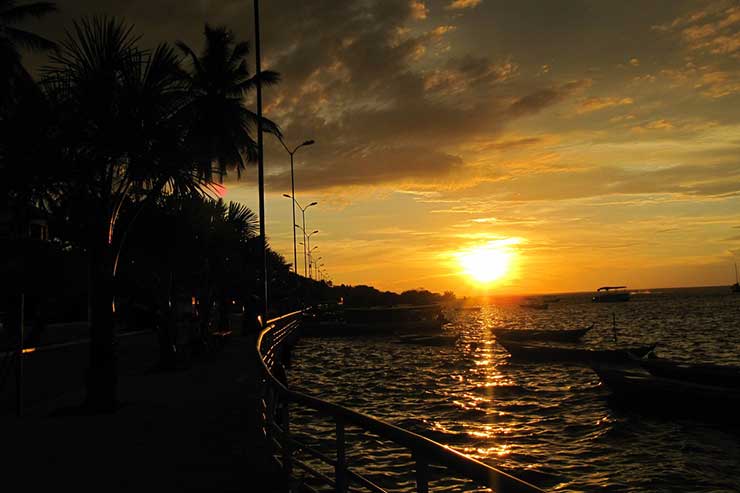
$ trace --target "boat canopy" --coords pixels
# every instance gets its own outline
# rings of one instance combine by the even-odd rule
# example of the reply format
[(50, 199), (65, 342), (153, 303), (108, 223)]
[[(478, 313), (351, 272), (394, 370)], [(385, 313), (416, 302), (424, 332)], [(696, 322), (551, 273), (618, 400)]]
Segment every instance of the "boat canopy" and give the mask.
[(625, 286), (604, 286), (598, 288), (597, 291), (607, 291), (615, 289), (623, 289), (627, 287)]

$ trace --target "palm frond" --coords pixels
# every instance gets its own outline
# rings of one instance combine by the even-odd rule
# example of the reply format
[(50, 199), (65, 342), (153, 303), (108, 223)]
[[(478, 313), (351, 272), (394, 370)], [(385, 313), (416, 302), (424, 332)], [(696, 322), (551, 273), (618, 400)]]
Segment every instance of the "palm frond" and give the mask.
[(38, 52), (53, 50), (57, 48), (56, 43), (36, 34), (26, 31), (6, 26), (3, 29), (5, 36), (13, 42), (23, 48)]
[(38, 19), (47, 14), (58, 11), (55, 3), (51, 2), (38, 2), (15, 6), (13, 2), (5, 2), (9, 4), (5, 10), (0, 10), (0, 19), (3, 23), (12, 24), (23, 21), (30, 17)]

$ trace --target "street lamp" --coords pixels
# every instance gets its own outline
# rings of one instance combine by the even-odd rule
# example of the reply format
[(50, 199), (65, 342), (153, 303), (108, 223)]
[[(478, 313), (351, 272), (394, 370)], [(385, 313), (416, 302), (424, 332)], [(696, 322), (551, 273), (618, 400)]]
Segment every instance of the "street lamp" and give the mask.
[[(308, 259), (309, 263), (308, 264), (308, 274), (309, 278), (312, 278), (311, 267), (311, 256), (312, 250), (318, 248), (316, 245), (313, 249), (310, 246), (310, 237), (315, 234), (319, 232), (318, 230), (314, 230), (314, 231), (308, 234), (306, 234), (306, 243)], [(304, 229), (304, 233), (305, 235), (305, 231)]]
[(308, 277), (307, 270), (307, 266), (306, 257), (307, 259), (306, 244), (305, 215), (305, 211), (312, 206), (318, 205), (318, 202), (313, 202), (304, 207), (303, 208), (293, 196), (287, 194), (283, 194), (284, 197), (292, 199), (293, 203), (301, 210), (302, 214), (302, 219), (303, 227), (294, 224), (294, 228), (299, 227), (303, 231), (304, 239), (304, 277)]
[[(295, 198), (294, 173), (294, 154), (301, 147), (313, 145), (315, 141), (313, 140), (308, 140), (297, 146), (291, 151), (286, 145), (280, 136), (278, 134), (278, 139), (284, 148), (290, 155), (291, 187), (291, 194), (290, 198)], [(297, 275), (297, 254), (296, 237), (295, 226), (293, 229), (294, 260), (294, 270)], [(295, 224), (295, 208), (296, 204), (294, 199), (292, 210), (292, 224)]]
[(314, 268), (314, 276), (317, 277), (318, 277), (318, 261), (324, 258), (320, 256), (315, 259), (312, 259), (313, 264)]

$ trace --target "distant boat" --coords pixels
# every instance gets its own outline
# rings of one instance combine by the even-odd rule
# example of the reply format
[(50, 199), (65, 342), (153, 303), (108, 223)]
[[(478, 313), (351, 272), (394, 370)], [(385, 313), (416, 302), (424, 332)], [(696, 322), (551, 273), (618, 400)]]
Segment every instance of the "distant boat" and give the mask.
[(626, 302), (630, 300), (630, 293), (624, 290), (627, 286), (604, 286), (597, 289), (597, 294), (593, 296), (592, 301), (597, 303), (618, 302)]
[(445, 320), (438, 305), (417, 305), (415, 306), (402, 306), (355, 308), (345, 307), (335, 313), (327, 314), (317, 313), (313, 316), (307, 317), (303, 324), (304, 336), (325, 336), (340, 337), (363, 336), (384, 336), (413, 333), (440, 333)]
[(736, 283), (731, 286), (731, 289), (732, 293), (740, 293), (740, 283), (738, 279), (738, 272), (737, 265), (735, 262), (735, 265)]
[(588, 332), (595, 327), (593, 323), (591, 326), (577, 329), (561, 329), (557, 330), (539, 329), (494, 329), (493, 334), (499, 339), (518, 341), (534, 340), (543, 341), (577, 342)]

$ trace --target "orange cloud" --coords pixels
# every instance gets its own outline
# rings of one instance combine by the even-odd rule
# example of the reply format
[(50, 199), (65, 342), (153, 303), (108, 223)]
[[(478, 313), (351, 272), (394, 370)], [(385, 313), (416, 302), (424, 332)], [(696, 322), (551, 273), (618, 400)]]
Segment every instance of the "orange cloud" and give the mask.
[(410, 5), (412, 18), (418, 20), (422, 20), (426, 19), (429, 11), (423, 1), (417, 0), (411, 0)]
[(634, 103), (633, 99), (629, 97), (622, 98), (610, 97), (601, 98), (597, 97), (592, 97), (582, 101), (576, 113), (582, 114), (617, 106), (630, 105)]
[(473, 8), (479, 5), (483, 0), (455, 0), (445, 8), (448, 10), (460, 10), (464, 9)]

